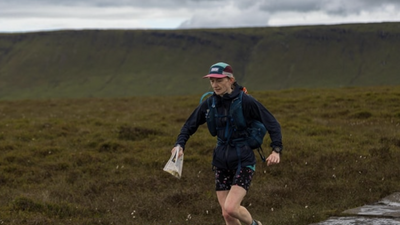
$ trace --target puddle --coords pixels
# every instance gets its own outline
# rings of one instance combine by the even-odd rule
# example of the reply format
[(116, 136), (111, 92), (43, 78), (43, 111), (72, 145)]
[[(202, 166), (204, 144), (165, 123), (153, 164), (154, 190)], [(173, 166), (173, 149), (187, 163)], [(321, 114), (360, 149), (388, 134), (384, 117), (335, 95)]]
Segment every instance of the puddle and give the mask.
[(375, 205), (366, 205), (362, 207), (357, 208), (344, 211), (343, 213), (353, 215), (377, 216), (387, 217), (400, 218), (400, 207), (387, 205), (381, 204), (377, 204)]
[(313, 225), (400, 225), (400, 219), (380, 218), (379, 218), (357, 217), (359, 216), (355, 217), (333, 217), (323, 222), (315, 224)]
[(400, 191), (384, 198), (380, 201), (376, 203), (370, 205), (366, 205), (352, 209), (347, 210), (342, 213), (344, 217), (332, 217), (325, 221), (318, 223), (312, 225), (400, 225)]

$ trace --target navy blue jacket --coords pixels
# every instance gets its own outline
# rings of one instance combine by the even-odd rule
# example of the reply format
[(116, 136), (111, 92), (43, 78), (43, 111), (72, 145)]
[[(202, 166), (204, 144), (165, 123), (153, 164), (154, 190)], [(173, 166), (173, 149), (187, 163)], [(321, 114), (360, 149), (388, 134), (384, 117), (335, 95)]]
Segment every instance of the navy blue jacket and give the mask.
[[(214, 150), (212, 166), (224, 169), (236, 169), (238, 165), (239, 159), (242, 167), (255, 165), (256, 161), (254, 151), (245, 143), (240, 143), (235, 145), (229, 144), (224, 145), (218, 144)], [(242, 98), (242, 104), (244, 116), (247, 121), (258, 120), (262, 122), (266, 128), (271, 139), (271, 147), (282, 147), (282, 141), (281, 128), (279, 123), (271, 113), (259, 102), (251, 96), (244, 94)], [(189, 117), (181, 129), (176, 142), (184, 148), (191, 135), (195, 133), (200, 125), (206, 123), (206, 115), (209, 105), (207, 101), (203, 101), (193, 112)], [(235, 87), (231, 94), (226, 94), (221, 97), (214, 93), (212, 97), (216, 98), (216, 106), (219, 114), (227, 116), (232, 100), (237, 97), (242, 89), (242, 87), (235, 83)], [(218, 140), (223, 140), (225, 133), (223, 129), (217, 133)], [(233, 132), (231, 139), (238, 138), (241, 134)], [(237, 153), (238, 149), (239, 148), (240, 159)]]

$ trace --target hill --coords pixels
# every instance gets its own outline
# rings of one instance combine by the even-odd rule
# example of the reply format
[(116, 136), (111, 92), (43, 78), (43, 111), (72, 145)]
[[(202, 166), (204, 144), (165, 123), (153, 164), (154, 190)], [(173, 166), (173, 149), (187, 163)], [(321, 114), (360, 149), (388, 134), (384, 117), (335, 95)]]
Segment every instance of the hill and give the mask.
[(168, 30), (80, 30), (27, 33), (0, 34), (0, 99), (110, 97), (199, 94), (209, 90), (209, 83), (202, 79), (211, 64), (224, 60), (232, 65), (238, 81), (249, 89), (258, 91), (297, 88), (330, 88), (352, 86), (371, 86), (400, 84), (400, 65), (397, 61), (400, 56), (400, 23), (380, 23), (378, 24), (358, 24), (319, 26), (251, 28), (229, 29)]

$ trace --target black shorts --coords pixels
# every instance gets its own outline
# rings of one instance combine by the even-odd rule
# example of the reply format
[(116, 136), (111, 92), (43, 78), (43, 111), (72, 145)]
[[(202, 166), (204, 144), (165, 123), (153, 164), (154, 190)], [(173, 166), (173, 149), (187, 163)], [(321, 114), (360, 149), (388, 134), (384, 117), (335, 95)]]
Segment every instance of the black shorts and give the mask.
[(236, 169), (234, 170), (221, 169), (215, 168), (215, 179), (216, 191), (230, 190), (232, 185), (237, 185), (244, 188), (247, 192), (248, 191), (254, 174), (254, 170), (250, 168), (246, 167), (240, 169), (240, 171), (238, 175), (236, 175), (237, 171)]

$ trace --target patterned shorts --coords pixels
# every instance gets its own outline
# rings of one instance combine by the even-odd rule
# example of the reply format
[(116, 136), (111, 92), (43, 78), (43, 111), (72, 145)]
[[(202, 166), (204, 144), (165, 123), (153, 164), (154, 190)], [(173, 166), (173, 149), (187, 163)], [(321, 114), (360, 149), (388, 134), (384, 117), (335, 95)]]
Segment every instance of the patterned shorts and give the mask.
[(243, 167), (240, 171), (238, 175), (236, 175), (237, 169), (233, 170), (221, 169), (215, 168), (215, 179), (216, 191), (230, 190), (232, 185), (237, 185), (244, 188), (247, 192), (248, 191), (255, 171), (247, 167)]

